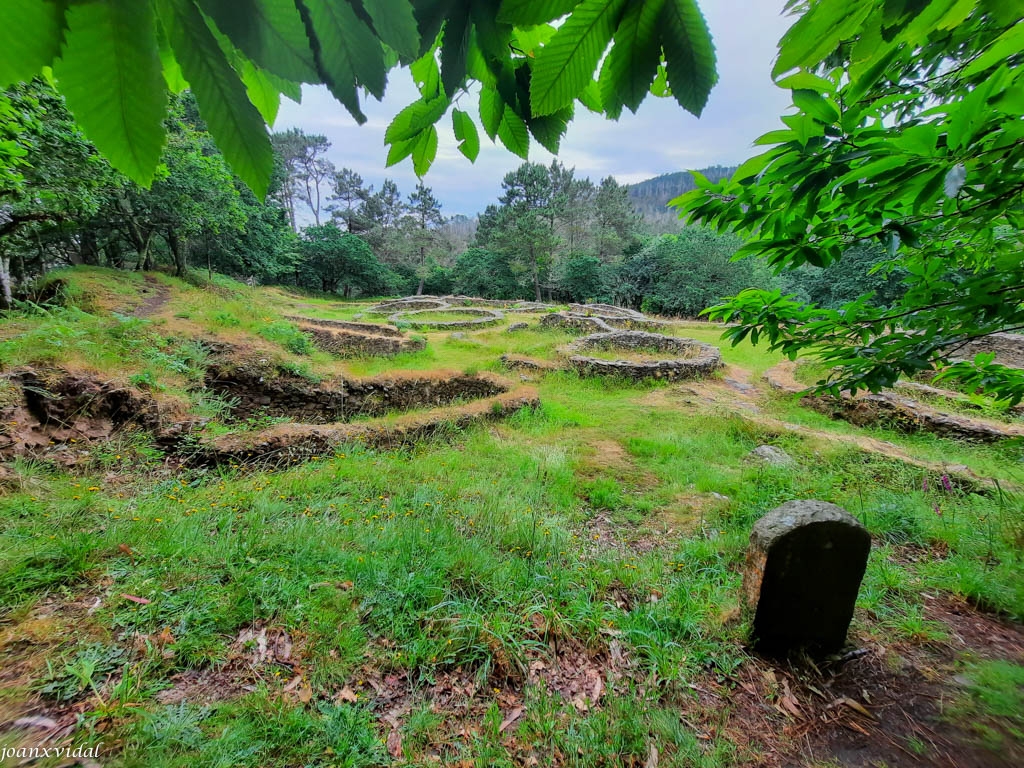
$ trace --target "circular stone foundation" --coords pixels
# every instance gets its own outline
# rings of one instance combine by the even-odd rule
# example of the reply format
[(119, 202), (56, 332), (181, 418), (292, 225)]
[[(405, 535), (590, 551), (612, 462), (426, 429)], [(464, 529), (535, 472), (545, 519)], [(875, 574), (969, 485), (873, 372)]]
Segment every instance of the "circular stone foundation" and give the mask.
[[(614, 331), (586, 336), (564, 347), (562, 351), (569, 355), (569, 364), (582, 375), (616, 375), (638, 380), (652, 378), (667, 380), (691, 379), (706, 377), (722, 366), (721, 356), (718, 348), (693, 339), (673, 337), (639, 331)], [(620, 353), (623, 359), (612, 359), (585, 355), (587, 351)]]
[(434, 297), (418, 296), (420, 297), (408, 297), (396, 300), (382, 302), (363, 310), (368, 314), (385, 314), (410, 311), (446, 310), (451, 307), (445, 300)]
[(593, 303), (591, 304), (569, 304), (569, 311), (575, 314), (587, 316), (595, 316), (605, 319), (631, 319), (642, 320), (646, 317), (641, 313), (631, 309), (603, 303)]
[[(388, 321), (394, 323), (405, 323), (416, 329), (448, 330), (483, 327), (493, 325), (501, 321), (505, 317), (501, 311), (476, 307), (454, 307), (449, 305), (439, 308), (432, 308), (398, 312), (389, 316)], [(441, 312), (448, 316), (455, 316), (455, 319), (446, 319), (442, 320), (430, 319), (429, 314)]]

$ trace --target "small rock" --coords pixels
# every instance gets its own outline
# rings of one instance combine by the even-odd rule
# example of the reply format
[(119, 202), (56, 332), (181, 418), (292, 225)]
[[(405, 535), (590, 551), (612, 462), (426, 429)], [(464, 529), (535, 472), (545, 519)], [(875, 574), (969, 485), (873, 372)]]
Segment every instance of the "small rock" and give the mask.
[(715, 492), (711, 492), (710, 495), (714, 498), (718, 500), (725, 501), (729, 501), (729, 497), (725, 495)]
[(466, 334), (461, 332), (455, 332), (450, 334), (449, 338), (453, 340), (462, 340), (466, 339)]
[(858, 520), (836, 505), (816, 500), (789, 501), (764, 516), (753, 527), (744, 571), (743, 588), (745, 606), (753, 612), (753, 642), (758, 651), (781, 657), (799, 649), (818, 657), (840, 650), (844, 644), (871, 546), (871, 536)]
[(747, 456), (761, 461), (767, 464), (777, 466), (791, 466), (796, 463), (792, 457), (782, 449), (769, 445), (760, 445), (750, 452)]
[(756, 388), (748, 383), (739, 381), (732, 378), (727, 377), (723, 379), (727, 386), (741, 393), (748, 394), (756, 392)]
[(517, 322), (509, 325), (505, 332), (512, 333), (520, 330), (524, 330), (528, 328), (528, 323), (524, 322)]

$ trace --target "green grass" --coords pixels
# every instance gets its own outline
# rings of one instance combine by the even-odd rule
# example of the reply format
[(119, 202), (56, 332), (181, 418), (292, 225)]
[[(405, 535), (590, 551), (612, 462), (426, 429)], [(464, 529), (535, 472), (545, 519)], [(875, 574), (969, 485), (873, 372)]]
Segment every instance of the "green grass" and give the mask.
[(953, 706), (950, 719), (958, 723), (965, 723), (983, 745), (996, 752), (1005, 749), (1007, 741), (1018, 743), (1024, 740), (1024, 666), (1007, 661), (998, 660), (968, 663), (959, 677), (964, 683), (964, 690)]
[[(944, 628), (927, 618), (923, 593), (952, 592), (1020, 619), (1024, 614), (1024, 501), (943, 488), (941, 478), (893, 460), (766, 427), (724, 409), (673, 403), (664, 386), (556, 373), (533, 377), (543, 405), (507, 419), (394, 453), (342, 446), (335, 456), (271, 472), (225, 468), (167, 471), (161, 449), (137, 433), (98, 446), (75, 471), (23, 459), (13, 463), (0, 508), (0, 666), (31, 659), (33, 674), (4, 691), (0, 704), (41, 695), (49, 705), (70, 700), (84, 711), (76, 737), (118, 745), (111, 766), (377, 766), (391, 761), (386, 743), (393, 728), (373, 705), (376, 684), (398, 691), (401, 755), (411, 764), (520, 765), (531, 755), (542, 765), (643, 765), (655, 744), (662, 766), (733, 766), (751, 762), (750, 748), (722, 736), (701, 740), (679, 714), (698, 705), (693, 687), (710, 678), (726, 686), (746, 659), (744, 620), (723, 620), (736, 607), (749, 528), (765, 512), (792, 498), (817, 498), (840, 504), (866, 523), (875, 541), (858, 604), (854, 630), (884, 645), (946, 642)], [(497, 357), (507, 352), (554, 360), (571, 335), (532, 326), (511, 335), (500, 325), (458, 338), (429, 332), (426, 350), (394, 358), (345, 361), (290, 352), (288, 314), (357, 315), (356, 305), (221, 285), (217, 296), (170, 280), (176, 332), (195, 327), (277, 349), (281, 359), (312, 375), (373, 375), (397, 369), (501, 370)], [(32, 334), (32, 343), (5, 333), (5, 365), (45, 351), (56, 362), (68, 355), (151, 374), (157, 387), (196, 379), (148, 356), (172, 335), (159, 323), (63, 309), (13, 319)], [(592, 664), (605, 675), (613, 639), (632, 665), (616, 683), (606, 679), (600, 704), (573, 702), (544, 682), (527, 683), (532, 664), (552, 665), (551, 648), (562, 648), (564, 667)], [(966, 464), (1012, 483), (1020, 462), (1018, 451), (874, 431), (918, 457)], [(991, 713), (1018, 729), (1019, 691), (999, 683), (1009, 672), (978, 667), (965, 711)], [(838, 435), (863, 432), (780, 399), (765, 398), (762, 413)], [(217, 694), (209, 702), (159, 703), (182, 673), (215, 676)], [(292, 658), (252, 662), (258, 643), (241, 643), (239, 633), (256, 627), (288, 634)], [(727, 362), (756, 376), (779, 358), (745, 345), (721, 350)], [(783, 448), (799, 462), (795, 467), (764, 467), (745, 460), (750, 450), (766, 441)], [(225, 402), (194, 396), (216, 430), (242, 429), (224, 422)], [(475, 693), (450, 709), (430, 707), (456, 684)], [(685, 327), (682, 334), (715, 343), (718, 329)], [(907, 547), (942, 549), (943, 557), (907, 559)], [(517, 706), (524, 711), (502, 731), (500, 725)]]

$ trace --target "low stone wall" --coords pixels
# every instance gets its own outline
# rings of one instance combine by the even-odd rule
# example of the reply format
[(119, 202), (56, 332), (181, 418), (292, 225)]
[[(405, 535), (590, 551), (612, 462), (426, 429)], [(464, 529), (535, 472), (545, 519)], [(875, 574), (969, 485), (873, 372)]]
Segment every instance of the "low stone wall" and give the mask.
[(389, 314), (400, 311), (449, 309), (449, 304), (444, 300), (432, 297), (418, 297), (384, 302), (371, 306), (363, 311), (368, 314)]
[(356, 331), (371, 334), (396, 338), (404, 338), (403, 332), (393, 326), (382, 324), (332, 320), (316, 318), (310, 318), (295, 316), (286, 316), (285, 319), (298, 324), (318, 326), (328, 328), (333, 328)]
[(233, 364), (212, 366), (207, 369), (205, 384), (208, 389), (233, 400), (232, 415), (241, 420), (267, 415), (288, 418), (305, 423), (327, 423), (344, 420), (345, 416), (345, 392), (341, 379), (316, 383), (281, 370), (267, 360), (244, 360)]
[(288, 418), (298, 422), (313, 424), (344, 422), (356, 417), (376, 417), (392, 412), (449, 405), (462, 400), (473, 400), (495, 396), (510, 389), (512, 383), (494, 374), (483, 373), (472, 375), (451, 371), (408, 372), (342, 381), (337, 379), (316, 383), (280, 370), (267, 360), (250, 360), (230, 366), (214, 366), (207, 370), (206, 388), (235, 399), (231, 414), (237, 419), (247, 419), (262, 415)]
[(864, 394), (853, 397), (804, 396), (800, 403), (832, 417), (845, 420), (857, 426), (876, 425), (886, 426), (905, 432), (925, 431), (944, 437), (976, 442), (996, 442), (1007, 439), (1024, 437), (1024, 426), (1008, 424), (945, 413), (912, 399), (889, 393)]
[(954, 358), (972, 360), (976, 355), (984, 353), (995, 353), (995, 362), (1009, 367), (1024, 368), (1024, 334), (1008, 333), (996, 333), (988, 336), (970, 341), (954, 354)]
[(461, 313), (471, 317), (465, 320), (439, 321), (417, 320), (416, 315), (429, 313), (439, 310), (429, 309), (399, 312), (392, 315), (388, 318), (390, 322), (404, 322), (417, 329), (430, 330), (452, 330), (478, 328), (489, 326), (499, 323), (504, 317), (501, 311), (481, 308), (459, 307), (447, 307), (441, 311)]
[[(721, 355), (716, 347), (691, 339), (684, 339), (637, 331), (613, 331), (584, 337), (566, 346), (564, 352), (568, 353), (570, 365), (583, 375), (615, 375), (638, 380), (650, 378), (666, 380), (694, 379), (706, 377), (722, 366)], [(611, 360), (589, 357), (579, 353), (594, 349), (632, 351), (651, 347), (674, 357), (669, 359), (644, 361)]]
[(393, 449), (465, 428), (475, 423), (506, 418), (524, 408), (535, 408), (539, 403), (537, 391), (529, 387), (519, 388), (464, 405), (436, 409), (423, 414), (410, 414), (393, 419), (376, 422), (319, 426), (311, 424), (282, 424), (248, 435), (226, 435), (201, 444), (189, 457), (193, 464), (208, 465), (227, 464), (234, 465), (251, 463), (281, 465), (308, 458), (329, 457), (346, 445), (359, 444), (385, 449)]
[(646, 331), (656, 333), (663, 333), (672, 328), (670, 324), (663, 321), (654, 320), (647, 318), (619, 317), (600, 317), (604, 322), (613, 328), (624, 330)]
[(613, 305), (601, 303), (593, 303), (591, 304), (569, 304), (569, 311), (573, 313), (591, 316), (599, 316), (604, 319), (611, 318), (630, 318), (643, 320), (646, 317), (640, 312), (630, 309)]
[(543, 311), (555, 308), (555, 305), (539, 302), (515, 300), (495, 300), (461, 296), (447, 296), (443, 298), (453, 307), (470, 306), (489, 307), (516, 312), (534, 312)]
[(577, 333), (589, 333), (614, 331), (612, 327), (602, 319), (594, 317), (579, 315), (563, 312), (544, 315), (540, 320), (540, 326), (547, 328), (555, 328)]
[(301, 325), (300, 330), (309, 336), (317, 348), (339, 357), (362, 356), (391, 356), (404, 352), (419, 351), (425, 347), (425, 341), (373, 334), (341, 329), (336, 330), (310, 325)]
[(501, 363), (507, 368), (515, 370), (523, 370), (535, 372), (546, 372), (562, 370), (562, 366), (550, 361), (520, 355), (510, 354), (505, 354), (500, 357)]
[(572, 332), (582, 332), (589, 333), (619, 330), (649, 331), (655, 333), (664, 332), (670, 328), (670, 324), (644, 317), (602, 315), (592, 313), (586, 314), (578, 312), (560, 312), (544, 315), (540, 321), (542, 326), (547, 327), (558, 328)]
[(347, 380), (345, 388), (347, 399), (345, 413), (348, 418), (355, 416), (379, 416), (390, 412), (448, 405), (460, 400), (474, 400), (493, 396), (510, 389), (510, 383), (498, 377), (484, 373), (473, 375), (450, 372), (433, 371), (406, 375), (386, 375), (364, 379)]
[(786, 394), (801, 395), (800, 404), (837, 419), (845, 420), (856, 426), (876, 425), (889, 427), (905, 432), (926, 431), (945, 437), (977, 442), (995, 442), (1007, 439), (1024, 437), (1024, 425), (1005, 424), (991, 420), (973, 418), (943, 412), (910, 398), (887, 392), (877, 394), (859, 393), (853, 397), (846, 391), (839, 398), (826, 395), (807, 394), (807, 388), (794, 379), (795, 363), (786, 361), (766, 371), (763, 377), (772, 388)]

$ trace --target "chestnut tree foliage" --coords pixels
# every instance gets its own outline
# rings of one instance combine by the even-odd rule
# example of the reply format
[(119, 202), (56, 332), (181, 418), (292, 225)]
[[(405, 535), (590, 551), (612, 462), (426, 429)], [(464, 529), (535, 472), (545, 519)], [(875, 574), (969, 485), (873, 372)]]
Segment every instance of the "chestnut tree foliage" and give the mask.
[(728, 181), (709, 183), (672, 201), (684, 216), (745, 237), (742, 254), (759, 256), (780, 271), (834, 264), (853, 246), (876, 243), (889, 254), (874, 269), (901, 274), (905, 290), (890, 306), (864, 295), (837, 307), (816, 306), (779, 291), (745, 290), (710, 311), (712, 318), (738, 323), (726, 334), (734, 340), (766, 341), (791, 356), (813, 351), (835, 366), (832, 376), (818, 386), (832, 392), (891, 386), (898, 377), (941, 367), (941, 375), (1015, 401), (1024, 397), (1024, 374), (994, 363), (990, 355), (946, 365), (968, 341), (999, 331), (1024, 329), (1024, 271), (1021, 236), (1024, 215), (1024, 1), (1011, 0), (801, 0), (788, 4), (798, 18), (782, 39), (773, 74), (779, 86), (791, 89), (795, 111), (781, 118), (786, 127), (763, 135), (756, 143), (768, 149), (745, 162)]
[[(416, 173), (423, 176), (436, 156), (439, 122), (448, 114), (462, 153), (472, 161), (480, 149), (478, 122), (488, 137), (526, 159), (531, 138), (555, 153), (578, 104), (616, 119), (624, 108), (635, 111), (649, 92), (674, 97), (686, 110), (699, 115), (716, 80), (714, 48), (696, 0), (94, 0), (4, 0), (4, 22), (0, 27), (0, 89), (43, 73), (56, 86), (88, 138), (115, 168), (143, 186), (153, 181), (166, 140), (167, 91), (192, 90), (204, 121), (231, 168), (262, 198), (273, 172), (273, 154), (266, 124), (275, 118), (282, 95), (298, 100), (302, 83), (323, 83), (358, 122), (366, 121), (360, 106), (363, 94), (382, 98), (391, 69), (409, 66), (421, 96), (397, 115), (386, 133), (389, 166), (411, 156)], [(481, 87), (478, 116), (456, 107), (460, 95), (476, 83)]]

